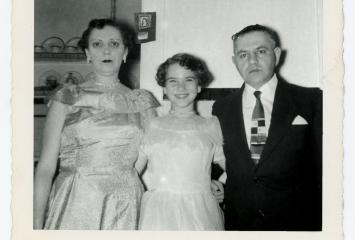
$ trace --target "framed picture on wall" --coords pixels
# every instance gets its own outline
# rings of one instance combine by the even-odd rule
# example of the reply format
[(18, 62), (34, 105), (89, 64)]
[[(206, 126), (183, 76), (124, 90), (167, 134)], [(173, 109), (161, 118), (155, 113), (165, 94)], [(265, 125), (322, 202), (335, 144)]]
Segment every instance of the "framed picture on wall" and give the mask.
[(144, 12), (140, 13), (136, 13), (135, 16), (135, 20), (137, 35), (137, 39), (138, 43), (143, 43), (153, 41), (156, 39), (156, 13), (154, 12)]

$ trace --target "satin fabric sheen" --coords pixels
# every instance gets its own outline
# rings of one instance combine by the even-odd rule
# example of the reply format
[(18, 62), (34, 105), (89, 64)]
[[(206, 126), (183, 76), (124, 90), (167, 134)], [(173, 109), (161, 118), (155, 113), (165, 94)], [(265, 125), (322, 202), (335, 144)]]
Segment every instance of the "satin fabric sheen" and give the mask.
[(143, 191), (143, 186), (134, 167), (142, 134), (142, 127), (146, 110), (159, 105), (147, 90), (134, 90), (124, 94), (115, 90), (105, 91), (100, 91), (75, 85), (66, 85), (54, 94), (52, 101), (58, 101), (67, 105), (68, 110), (61, 138), (59, 175), (55, 179), (50, 195), (47, 216), (45, 223), (45, 229), (85, 229), (96, 230), (100, 229), (117, 230), (132, 230), (137, 229), (138, 223), (140, 202)]

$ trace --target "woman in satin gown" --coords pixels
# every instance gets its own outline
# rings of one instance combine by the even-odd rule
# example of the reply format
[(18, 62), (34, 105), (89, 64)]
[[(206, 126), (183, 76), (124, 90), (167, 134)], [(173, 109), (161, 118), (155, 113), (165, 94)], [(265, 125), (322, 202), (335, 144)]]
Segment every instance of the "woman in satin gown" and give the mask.
[[(44, 131), (44, 138), (40, 160), (36, 168), (34, 188), (34, 229), (86, 229), (135, 230), (138, 226), (139, 210), (143, 187), (136, 170), (134, 164), (138, 156), (138, 147), (141, 140), (143, 127), (147, 120), (155, 116), (155, 108), (159, 104), (147, 90), (132, 90), (121, 84), (118, 78), (118, 73), (122, 62), (127, 56), (128, 50), (132, 43), (130, 36), (123, 26), (109, 19), (95, 19), (90, 22), (78, 45), (85, 51), (88, 62), (92, 64), (93, 72), (90, 79), (80, 84), (66, 84), (58, 90), (50, 100), (49, 109)], [(54, 178), (58, 161), (59, 161), (59, 174)]]
[(222, 146), (223, 140), (219, 123), (217, 117), (205, 118), (197, 115), (194, 109), (194, 101), (201, 88), (209, 83), (212, 77), (203, 61), (189, 54), (177, 54), (165, 61), (158, 69), (156, 79), (171, 103), (171, 109), (167, 115), (152, 119), (147, 126), (140, 149), (139, 158), (135, 165), (139, 173), (147, 165), (144, 177), (147, 189), (142, 198), (141, 212), (139, 224), (139, 229), (144, 230), (224, 230), (223, 216), (217, 200), (212, 193), (211, 174), (211, 166), (212, 160), (223, 168), (225, 160)]

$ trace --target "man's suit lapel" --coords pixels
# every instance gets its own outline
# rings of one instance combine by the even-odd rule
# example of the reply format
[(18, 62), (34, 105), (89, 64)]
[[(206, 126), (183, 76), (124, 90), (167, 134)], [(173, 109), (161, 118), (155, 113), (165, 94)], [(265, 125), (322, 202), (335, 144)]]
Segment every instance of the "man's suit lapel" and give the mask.
[(290, 96), (290, 92), (287, 88), (287, 83), (283, 82), (279, 79), (276, 90), (271, 120), (271, 123), (269, 129), (267, 141), (264, 147), (258, 166), (262, 165), (263, 162), (266, 161), (274, 149), (282, 138), (287, 132), (292, 123), (295, 116), (295, 108), (292, 101)]
[[(235, 129), (231, 130), (236, 133), (235, 134), (234, 143), (235, 141), (236, 150), (240, 152), (240, 157), (241, 155), (244, 159), (248, 159), (248, 161), (250, 157), (250, 153), (249, 149), (245, 132), (245, 128), (243, 115), (242, 98), (242, 94), (244, 90), (244, 83), (243, 85), (238, 93), (233, 100), (235, 102), (231, 104), (231, 106), (235, 106), (237, 107), (231, 110), (236, 114), (233, 114), (233, 119), (231, 119), (232, 126), (235, 126)], [(249, 162), (252, 163), (252, 161)]]

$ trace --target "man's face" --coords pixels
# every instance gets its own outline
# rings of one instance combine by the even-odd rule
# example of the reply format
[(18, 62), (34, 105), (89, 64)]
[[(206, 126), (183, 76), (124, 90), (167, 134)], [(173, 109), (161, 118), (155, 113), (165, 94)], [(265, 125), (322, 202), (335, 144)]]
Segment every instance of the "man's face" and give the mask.
[(234, 42), (234, 55), (232, 59), (244, 81), (256, 89), (258, 89), (267, 82), (271, 79), (274, 74), (274, 70), (276, 65), (278, 64), (281, 53), (281, 49), (279, 47), (275, 47), (275, 43), (268, 34), (260, 31), (255, 31), (239, 36)]

